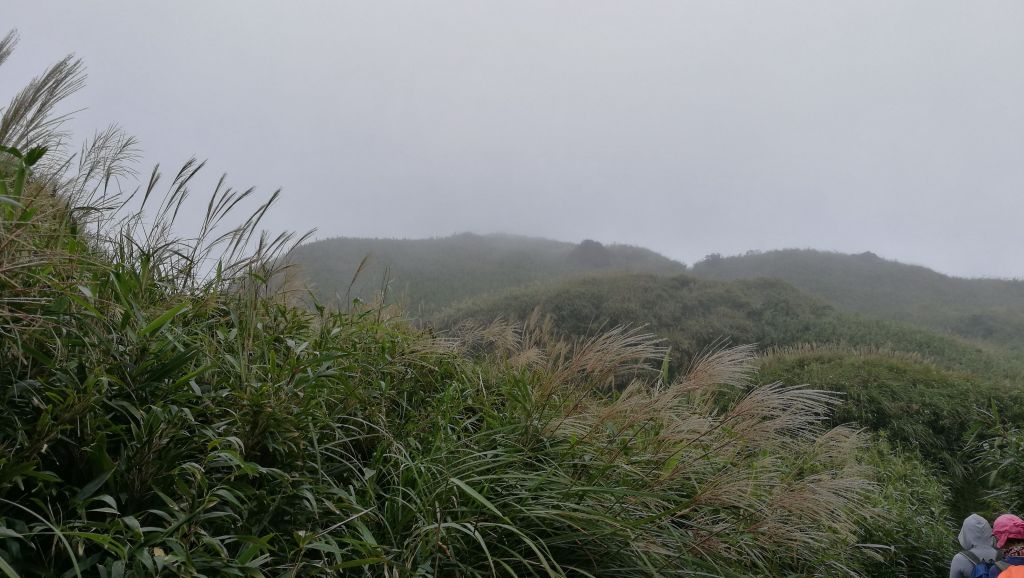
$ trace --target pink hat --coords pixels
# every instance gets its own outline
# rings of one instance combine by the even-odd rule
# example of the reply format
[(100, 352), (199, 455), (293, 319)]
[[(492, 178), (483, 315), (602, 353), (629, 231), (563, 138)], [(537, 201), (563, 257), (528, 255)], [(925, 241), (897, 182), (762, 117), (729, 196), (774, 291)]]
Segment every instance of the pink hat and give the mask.
[(1024, 539), (1024, 520), (1012, 514), (1005, 514), (998, 517), (993, 524), (993, 528), (992, 532), (996, 539), (996, 548), (1003, 548), (1008, 539)]

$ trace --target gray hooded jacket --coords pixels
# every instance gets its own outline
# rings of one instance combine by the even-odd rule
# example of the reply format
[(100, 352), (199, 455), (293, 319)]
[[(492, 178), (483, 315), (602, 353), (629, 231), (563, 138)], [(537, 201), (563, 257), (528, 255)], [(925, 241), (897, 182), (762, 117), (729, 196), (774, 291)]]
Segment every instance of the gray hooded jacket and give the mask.
[[(961, 546), (964, 550), (969, 550), (981, 560), (995, 561), (997, 553), (993, 545), (992, 529), (989, 523), (982, 517), (976, 514), (972, 514), (964, 520), (958, 539)], [(958, 553), (953, 557), (950, 567), (950, 578), (969, 578), (975, 565), (969, 558), (962, 553)]]

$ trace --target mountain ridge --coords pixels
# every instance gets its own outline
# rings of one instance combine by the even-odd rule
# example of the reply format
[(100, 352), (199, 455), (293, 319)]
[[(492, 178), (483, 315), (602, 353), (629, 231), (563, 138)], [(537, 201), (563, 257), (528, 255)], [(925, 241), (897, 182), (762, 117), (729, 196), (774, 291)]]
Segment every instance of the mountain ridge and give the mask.
[(578, 244), (539, 238), (505, 234), (485, 235), (463, 233), (456, 235), (423, 239), (383, 239), (335, 237), (301, 245), (290, 252), (289, 259), (298, 266), (300, 275), (310, 283), (317, 298), (323, 300), (338, 299), (342, 294), (370, 301), (385, 286), (392, 294), (393, 300), (403, 302), (413, 315), (420, 310), (432, 312), (465, 299), (517, 286), (569, 277), (585, 272), (614, 271), (670, 274), (686, 272), (685, 265), (645, 248), (619, 244), (603, 244), (589, 240)]
[(424, 320), (460, 303), (489, 295), (499, 295), (513, 289), (597, 274), (639, 273), (671, 276), (686, 273), (698, 278), (721, 281), (764, 278), (780, 280), (843, 311), (905, 323), (977, 342), (1024, 352), (1024, 281), (989, 278), (962, 278), (938, 272), (927, 267), (883, 258), (870, 251), (854, 254), (808, 249), (783, 249), (724, 257), (714, 253), (690, 267), (647, 248), (618, 244), (605, 244), (587, 239), (579, 244), (523, 235), (462, 233), (444, 237), (405, 239), (332, 237), (301, 245), (289, 254), (317, 300), (342, 307), (349, 298), (371, 301), (384, 294), (388, 302), (402, 304), (410, 316)]
[(821, 298), (845, 311), (868, 314), (917, 325), (967, 338), (1002, 344), (1018, 349), (1024, 348), (1024, 281), (989, 278), (966, 278), (947, 275), (920, 265), (911, 265), (881, 258), (873, 253), (849, 254), (803, 249), (788, 249), (726, 257), (713, 255), (695, 264), (691, 270), (694, 275), (705, 279), (732, 280), (764, 277), (781, 279), (807, 293)]

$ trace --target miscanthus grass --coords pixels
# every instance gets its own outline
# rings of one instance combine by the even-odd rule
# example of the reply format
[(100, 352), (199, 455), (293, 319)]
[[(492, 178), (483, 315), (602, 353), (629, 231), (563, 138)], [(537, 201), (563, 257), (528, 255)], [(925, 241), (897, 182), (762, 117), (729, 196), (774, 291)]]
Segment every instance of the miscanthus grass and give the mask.
[[(544, 319), (466, 327), (442, 336), (414, 329), (381, 308), (296, 308), (276, 267), (297, 237), (261, 233), (259, 222), (277, 196), (234, 218), (253, 192), (216, 184), (196, 235), (178, 236), (175, 225), (202, 164), (189, 161), (168, 180), (156, 170), (135, 187), (135, 142), (112, 127), (71, 155), (64, 145), (58, 104), (82, 85), (83, 69), (69, 57), (17, 93), (0, 121), (0, 433), (0, 574), (8, 576), (308, 576), (345, 574), (379, 576), (620, 576), (853, 575), (872, 549), (857, 544), (858, 529), (873, 517), (871, 472), (861, 463), (863, 436), (851, 429), (825, 427), (836, 398), (820, 391), (777, 384), (754, 386), (752, 348), (711, 349), (680, 376), (669, 378), (656, 337), (619, 326), (585, 339), (565, 339)], [(14, 35), (0, 42), (0, 62), (12, 52)]]

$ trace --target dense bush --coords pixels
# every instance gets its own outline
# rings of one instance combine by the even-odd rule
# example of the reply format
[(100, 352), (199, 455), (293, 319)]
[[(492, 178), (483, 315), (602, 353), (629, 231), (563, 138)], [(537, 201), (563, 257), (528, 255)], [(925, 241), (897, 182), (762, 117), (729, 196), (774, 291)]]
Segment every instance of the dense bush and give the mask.
[(498, 296), (480, 298), (446, 311), (440, 316), (439, 325), (450, 325), (464, 319), (485, 320), (503, 315), (523, 320), (537, 310), (552, 317), (556, 325), (571, 334), (582, 335), (606, 325), (626, 324), (646, 327), (665, 339), (671, 350), (673, 369), (681, 370), (707, 347), (729, 337), (733, 343), (774, 342), (782, 336), (802, 335), (829, 315), (829, 308), (820, 302), (805, 297), (784, 283), (769, 281), (726, 283), (702, 281), (684, 275), (672, 276), (610, 274), (570, 280), (551, 285), (511, 290)]
[(959, 549), (955, 541), (958, 527), (948, 508), (950, 493), (942, 478), (936, 475), (932, 465), (920, 459), (913, 451), (894, 448), (882, 438), (869, 449), (869, 462), (876, 468), (879, 493), (874, 496), (873, 506), (885, 512), (887, 516), (869, 525), (862, 537), (863, 543), (886, 545), (876, 550), (879, 555), (877, 560), (869, 563), (863, 571), (864, 575), (880, 578), (892, 578), (908, 576), (940, 576), (948, 574), (948, 563)]
[(438, 325), (450, 325), (464, 319), (487, 320), (503, 315), (523, 320), (536, 309), (553, 317), (558, 326), (574, 334), (584, 334), (604, 324), (642, 325), (665, 339), (672, 350), (673, 369), (682, 369), (702, 350), (725, 339), (734, 343), (758, 343), (763, 349), (804, 344), (830, 344), (848, 347), (905, 352), (927, 359), (946, 369), (972, 373), (987, 381), (1009, 384), (1024, 381), (1024, 361), (997, 349), (985, 349), (956, 338), (889, 321), (838, 313), (825, 303), (801, 293), (782, 281), (763, 279), (726, 282), (703, 280), (684, 275), (671, 277), (635, 274), (609, 274), (563, 281), (541, 286), (512, 289), (500, 295), (481, 297), (449, 309), (438, 316)]
[(1024, 415), (1017, 408), (1022, 400), (1021, 392), (992, 385), (972, 375), (946, 371), (922, 360), (891, 353), (862, 351), (857, 353), (847, 349), (806, 347), (775, 351), (763, 359), (761, 378), (767, 381), (782, 380), (795, 383), (815, 383), (817, 387), (843, 393), (846, 402), (835, 415), (839, 423), (857, 423), (879, 432), (885, 432), (890, 440), (918, 452), (932, 463), (945, 466), (950, 473), (962, 472), (969, 464), (948, 462), (968, 440), (976, 425), (989, 420), (987, 413), (994, 405), (1004, 407), (1008, 417), (1019, 421)]
[(694, 264), (693, 273), (702, 278), (724, 280), (755, 278), (774, 278), (783, 280), (844, 310), (905, 322), (1019, 351), (1024, 347), (1024, 281), (995, 279), (967, 279), (946, 276), (924, 267), (885, 260), (870, 252), (855, 255), (809, 250), (790, 249), (728, 257), (716, 256)]
[(817, 387), (842, 393), (846, 401), (835, 414), (836, 423), (857, 423), (884, 434), (891, 442), (904, 450), (919, 454), (933, 468), (932, 473), (951, 490), (951, 509), (956, 517), (985, 507), (984, 496), (992, 482), (987, 476), (987, 468), (978, 464), (974, 442), (994, 434), (1000, 423), (1020, 423), (1024, 418), (1024, 394), (1017, 389), (995, 384), (971, 374), (950, 372), (915, 357), (888, 352), (855, 351), (850, 349), (805, 347), (774, 352), (763, 359), (761, 378), (766, 381), (781, 380), (792, 383), (815, 383)]
[[(990, 486), (984, 468), (979, 468), (970, 444), (995, 423), (988, 415), (995, 407), (1011, 424), (1021, 421), (1021, 395), (1012, 380), (1017, 371), (1014, 361), (947, 336), (870, 318), (840, 314), (778, 281), (715, 282), (690, 278), (616, 275), (567, 282), (542, 288), (515, 290), (502, 297), (482, 299), (449, 311), (445, 324), (458, 319), (486, 319), (503, 313), (515, 317), (549, 313), (559, 327), (580, 334), (606, 323), (641, 325), (665, 338), (675, 361), (667, 369), (681, 372), (700, 351), (727, 336), (740, 341), (760, 341), (766, 348), (758, 378), (759, 382), (807, 383), (842, 394), (844, 401), (833, 415), (833, 424), (855, 424), (883, 436), (906, 463), (906, 474), (893, 478), (887, 487), (922, 488), (920, 499), (899, 500), (902, 490), (891, 490), (892, 510), (919, 517), (916, 522), (935, 516), (929, 526), (934, 533), (915, 537), (912, 529), (878, 525), (876, 532), (887, 545), (900, 545), (885, 565), (876, 567), (868, 574), (875, 575), (921, 567), (929, 552), (939, 551), (937, 535), (945, 533), (949, 545), (948, 526), (973, 509), (991, 511), (984, 497)], [(885, 461), (882, 465), (897, 467), (897, 462)], [(913, 482), (902, 482), (913, 473)], [(914, 546), (922, 539), (928, 546)]]
[(975, 458), (975, 466), (987, 482), (986, 486), (988, 490), (983, 497), (987, 512), (995, 515), (1007, 512), (1019, 512), (1024, 505), (1024, 435), (1024, 429), (1020, 427), (1021, 420), (1012, 418), (1012, 408), (1001, 406), (994, 408), (992, 421), (996, 423), (995, 427), (985, 435), (976, 436), (974, 442), (969, 448)]

